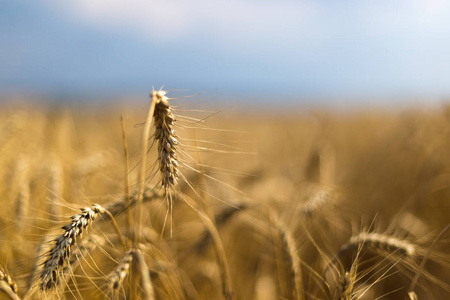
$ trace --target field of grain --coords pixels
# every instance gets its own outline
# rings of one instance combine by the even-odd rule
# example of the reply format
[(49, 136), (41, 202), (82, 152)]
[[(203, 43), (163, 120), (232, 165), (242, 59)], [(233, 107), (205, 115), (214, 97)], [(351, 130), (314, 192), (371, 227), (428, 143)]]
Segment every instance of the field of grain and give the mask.
[(163, 93), (153, 93), (154, 111), (149, 112), (149, 98), (133, 106), (30, 106), (4, 105), (0, 111), (0, 198), (0, 299), (347, 299), (450, 299), (450, 154), (450, 109), (446, 107), (428, 110), (333, 112), (321, 110), (274, 112), (251, 110), (216, 113), (191, 104), (189, 99), (166, 99)]

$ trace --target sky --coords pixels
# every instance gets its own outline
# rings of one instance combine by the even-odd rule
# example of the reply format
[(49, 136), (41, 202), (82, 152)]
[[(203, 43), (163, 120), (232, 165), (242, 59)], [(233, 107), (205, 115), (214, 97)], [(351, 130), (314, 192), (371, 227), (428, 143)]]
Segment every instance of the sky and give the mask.
[(0, 94), (57, 95), (70, 98), (70, 95), (147, 95), (152, 87), (210, 93), (220, 98), (233, 97), (253, 99), (271, 99), (275, 102), (287, 99), (323, 98), (334, 99), (371, 99), (375, 98), (398, 99), (424, 98), (428, 101), (441, 101), (450, 95), (450, 1), (441, 0), (377, 1), (277, 0), (193, 0), (189, 1), (173, 0), (33, 0), (0, 0)]

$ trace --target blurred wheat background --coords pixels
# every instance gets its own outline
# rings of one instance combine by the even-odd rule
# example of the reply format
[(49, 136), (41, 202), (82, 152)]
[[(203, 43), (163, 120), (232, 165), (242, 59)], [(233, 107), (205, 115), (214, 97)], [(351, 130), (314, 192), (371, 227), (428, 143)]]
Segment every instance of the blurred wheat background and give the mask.
[[(9, 106), (2, 110), (1, 147), (2, 209), (0, 215), (0, 263), (10, 280), (8, 285), (2, 288), (4, 299), (13, 290), (11, 297), (85, 299), (109, 298), (188, 299), (392, 299), (445, 299), (450, 295), (448, 280), (450, 276), (449, 235), (445, 232), (437, 239), (440, 232), (448, 225), (450, 188), (448, 155), (450, 128), (449, 107), (426, 111), (335, 113), (320, 112), (247, 114), (243, 112), (216, 114), (206, 111), (172, 107), (176, 117), (174, 128), (178, 139), (179, 181), (165, 194), (157, 165), (159, 151), (152, 134), (149, 142), (145, 180), (146, 190), (143, 207), (133, 206), (120, 214), (125, 198), (124, 151), (120, 116), (123, 116), (128, 147), (128, 185), (132, 201), (139, 193), (139, 168), (142, 164), (141, 149), (147, 103), (143, 103), (139, 109), (117, 108), (102, 111), (100, 107), (85, 109), (38, 107), (26, 109)], [(72, 222), (70, 216), (80, 213), (80, 208), (91, 207), (95, 202), (113, 213), (121, 234), (116, 233), (108, 216), (99, 214), (72, 246), (71, 251), (56, 274), (54, 286), (41, 290), (43, 262), (56, 242), (50, 242), (65, 230), (61, 226)], [(198, 214), (200, 210), (216, 229), (224, 252), (216, 252), (216, 242)], [(167, 218), (168, 194), (173, 201), (173, 217)], [(144, 262), (146, 276), (138, 275), (142, 268), (130, 262)], [(216, 253), (224, 256), (228, 276)], [(143, 221), (139, 226), (137, 213), (142, 213)], [(151, 285), (151, 297), (146, 292), (146, 284)], [(128, 210), (132, 213), (130, 226), (127, 220)], [(125, 259), (128, 264), (117, 271)], [(115, 271), (119, 280), (113, 285)]]

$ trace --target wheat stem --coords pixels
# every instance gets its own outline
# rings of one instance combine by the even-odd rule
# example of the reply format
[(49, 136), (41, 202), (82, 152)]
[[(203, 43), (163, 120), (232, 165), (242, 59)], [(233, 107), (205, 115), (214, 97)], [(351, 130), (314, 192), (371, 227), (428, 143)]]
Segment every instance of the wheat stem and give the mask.
[[(129, 170), (128, 151), (128, 147), (126, 134), (123, 116), (121, 114), (121, 124), (122, 134), (123, 148), (124, 170), (124, 192), (127, 205), (127, 206), (131, 206), (130, 192), (129, 185)], [(132, 213), (130, 209), (128, 209), (127, 212), (127, 222), (128, 232), (131, 233), (132, 221)]]

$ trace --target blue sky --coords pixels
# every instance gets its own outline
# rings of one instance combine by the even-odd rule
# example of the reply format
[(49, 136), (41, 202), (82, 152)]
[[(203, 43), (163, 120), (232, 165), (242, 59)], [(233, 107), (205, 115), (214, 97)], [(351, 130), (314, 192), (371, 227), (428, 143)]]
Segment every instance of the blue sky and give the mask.
[(152, 86), (164, 86), (169, 89), (186, 89), (197, 92), (208, 91), (219, 97), (278, 98), (298, 99), (310, 97), (340, 98), (401, 97), (425, 97), (436, 100), (450, 95), (450, 1), (439, 0), (379, 1), (330, 1), (206, 0), (178, 1), (170, 0), (95, 0), (59, 1), (53, 0), (17, 1), (0, 0), (0, 93), (22, 93), (42, 95), (105, 95), (120, 94), (147, 95)]

